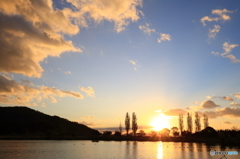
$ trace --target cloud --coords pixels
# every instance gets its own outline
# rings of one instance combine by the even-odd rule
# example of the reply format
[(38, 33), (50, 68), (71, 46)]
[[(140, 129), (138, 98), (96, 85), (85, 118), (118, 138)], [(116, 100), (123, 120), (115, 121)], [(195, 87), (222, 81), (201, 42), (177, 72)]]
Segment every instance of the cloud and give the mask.
[(135, 21), (139, 19), (139, 15), (143, 14), (142, 12), (137, 9), (137, 7), (141, 7), (142, 5), (142, 0), (109, 0), (111, 1), (103, 0), (68, 0), (66, 1), (70, 3), (79, 10), (78, 11), (74, 12), (68, 10), (67, 13), (71, 15), (74, 14), (74, 15), (79, 18), (77, 19), (80, 24), (84, 24), (86, 26), (88, 21), (91, 19), (98, 23), (104, 20), (110, 21), (115, 23), (115, 29), (118, 33), (119, 32), (125, 29), (125, 28), (131, 21)]
[(57, 103), (56, 97), (55, 99), (53, 96), (48, 96), (48, 97), (51, 101), (53, 103)]
[(232, 123), (228, 121), (225, 121), (222, 123), (227, 124), (232, 124)]
[(211, 111), (203, 111), (199, 112), (201, 116), (204, 114), (205, 114), (210, 118), (224, 117), (235, 118), (240, 118), (240, 108), (232, 107), (226, 107), (218, 109)]
[(235, 96), (236, 98), (240, 98), (240, 93), (236, 93), (231, 95)]
[[(195, 110), (208, 109), (212, 109), (217, 107), (221, 107), (220, 106), (215, 104), (214, 101), (210, 100), (206, 100), (202, 102), (201, 103), (199, 106), (190, 106), (189, 108), (190, 110), (194, 110), (197, 111)], [(210, 98), (210, 96), (207, 97)]]
[(78, 123), (85, 125), (90, 126), (92, 126), (102, 125), (104, 124), (100, 124), (95, 122), (90, 122), (82, 121)]
[(92, 116), (88, 116), (86, 117), (82, 117), (80, 118), (87, 119), (94, 119), (94, 117)]
[(206, 114), (208, 117), (209, 118), (211, 119), (216, 118), (220, 116), (218, 112), (214, 111), (204, 111), (202, 112), (198, 112), (202, 115), (201, 116), (204, 114)]
[(227, 116), (232, 118), (236, 118), (234, 117), (239, 118), (240, 118), (240, 108), (232, 107), (224, 107), (226, 108), (218, 109), (217, 108), (217, 112), (222, 116)]
[(131, 60), (129, 61), (132, 65), (136, 65), (136, 61)]
[(136, 71), (137, 71), (137, 67), (140, 67), (138, 66), (137, 66), (137, 62), (132, 60), (128, 61), (135, 67), (132, 68)]
[(151, 35), (151, 33), (159, 34), (160, 36), (160, 38), (158, 38), (158, 42), (161, 43), (163, 41), (171, 41), (171, 36), (168, 34), (160, 33), (160, 34), (154, 29), (150, 29), (150, 24), (146, 23), (145, 27), (144, 25), (140, 25), (139, 28), (141, 30), (146, 34)]
[(234, 99), (228, 96), (207, 96), (206, 98), (210, 99), (219, 98), (223, 100), (229, 101), (233, 101)]
[(214, 101), (210, 100), (206, 100), (204, 101), (200, 104), (200, 108), (203, 109), (212, 109), (217, 107), (221, 107), (220, 106), (215, 104)]
[(158, 42), (161, 43), (163, 41), (171, 41), (171, 36), (168, 34), (166, 34), (160, 33), (160, 38), (158, 38)]
[(79, 86), (79, 89), (84, 92), (89, 96), (94, 97), (95, 96), (94, 93), (95, 93), (92, 87), (89, 87), (85, 88), (81, 86)]
[(140, 31), (141, 30), (146, 34), (151, 35), (152, 32), (155, 33), (155, 29), (151, 29), (149, 28), (150, 24), (149, 25), (147, 22), (145, 26), (141, 25), (139, 27)]
[(234, 63), (236, 63), (240, 62), (240, 60), (235, 57), (234, 55), (230, 54), (233, 48), (240, 46), (237, 44), (229, 44), (228, 42), (224, 42), (226, 43), (223, 43), (223, 47), (224, 51), (223, 53), (213, 52), (211, 52), (215, 55), (221, 55), (222, 57), (232, 59), (230, 60)]
[(212, 14), (216, 15), (216, 17), (212, 17), (214, 18), (207, 16), (206, 16), (200, 19), (202, 20), (200, 20), (205, 27), (206, 25), (205, 21), (211, 21), (209, 22), (214, 21), (223, 21), (223, 22), (231, 19), (229, 15), (228, 14), (228, 13), (232, 13), (234, 12), (226, 9), (221, 9), (223, 10), (215, 9), (217, 10), (212, 10)]
[(209, 32), (208, 37), (211, 38), (215, 38), (215, 37), (220, 30), (221, 27), (218, 25), (214, 25), (213, 29), (209, 29)]
[(235, 106), (240, 106), (240, 104), (235, 102), (233, 102), (228, 105)]
[(162, 113), (168, 116), (179, 116), (180, 113), (185, 114), (188, 112), (182, 109), (170, 109), (167, 111), (165, 111)]
[(71, 8), (57, 9), (53, 7), (54, 5), (52, 0), (19, 0), (15, 1), (1, 0), (0, 3), (0, 46), (1, 50), (0, 59), (0, 72), (8, 73), (11, 72), (25, 75), (29, 77), (41, 77), (42, 73), (44, 70), (39, 63), (43, 62), (48, 56), (59, 57), (64, 52), (81, 52), (82, 50), (74, 46), (71, 41), (65, 40), (64, 35), (74, 35), (80, 32), (80, 27), (87, 27), (90, 22), (98, 23), (105, 20), (115, 23), (115, 30), (119, 32), (125, 29), (128, 24), (139, 19), (139, 15), (143, 13), (136, 8), (142, 6), (142, 0), (113, 0), (109, 1), (103, 0), (67, 0), (68, 3), (72, 4)]
[(52, 103), (57, 102), (56, 98), (54, 97), (65, 97), (67, 96), (82, 99), (83, 97), (80, 93), (71, 91), (62, 90), (52, 87), (41, 86), (33, 85), (32, 83), (24, 81), (26, 82), (22, 83), (19, 83), (3, 75), (0, 75), (0, 103), (5, 104), (20, 105), (33, 106), (37, 105), (36, 102), (37, 100), (37, 103), (41, 103), (43, 100), (47, 98), (51, 100)]
[(77, 52), (82, 52), (79, 48), (74, 47), (71, 41), (65, 40), (62, 34), (75, 34), (79, 32), (78, 26), (72, 24), (70, 19), (64, 15), (63, 10), (54, 10), (52, 6), (52, 1), (39, 0), (37, 1), (27, 1), (23, 0), (15, 1), (10, 1), (4, 0), (0, 2), (0, 46), (1, 50), (0, 59), (0, 72), (6, 73), (10, 72), (22, 74), (31, 77), (41, 77), (42, 72), (44, 71), (40, 64), (46, 57), (51, 56), (60, 56), (61, 53), (68, 51)]
[(69, 71), (63, 73), (67, 74), (73, 74)]
[(153, 112), (161, 113), (163, 111), (161, 110), (156, 110)]
[(233, 101), (233, 98), (232, 98), (228, 96), (223, 96), (221, 97), (220, 98), (227, 101)]

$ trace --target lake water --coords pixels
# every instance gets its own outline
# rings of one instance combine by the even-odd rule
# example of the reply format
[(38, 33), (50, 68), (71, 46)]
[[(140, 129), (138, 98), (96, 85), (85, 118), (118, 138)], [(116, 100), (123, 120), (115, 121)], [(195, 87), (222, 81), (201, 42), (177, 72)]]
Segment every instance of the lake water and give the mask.
[[(65, 140), (0, 140), (0, 159), (136, 159), (201, 159), (205, 159), (209, 158), (216, 159), (224, 158), (223, 155), (217, 155), (211, 156), (209, 152), (212, 150), (221, 151), (229, 150), (230, 151), (236, 151), (240, 152), (238, 147), (233, 147), (209, 146), (202, 143), (191, 143), (169, 142), (150, 142), (118, 141), (101, 141), (97, 142), (78, 140), (73, 140), (69, 141)], [(236, 155), (226, 155), (227, 159), (240, 159), (240, 154)]]

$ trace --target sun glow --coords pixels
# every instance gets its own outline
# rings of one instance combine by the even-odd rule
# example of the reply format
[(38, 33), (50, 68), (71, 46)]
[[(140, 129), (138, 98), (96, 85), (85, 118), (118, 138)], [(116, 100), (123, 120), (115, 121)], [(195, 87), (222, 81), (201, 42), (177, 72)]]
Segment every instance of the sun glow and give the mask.
[(162, 114), (160, 114), (154, 118), (152, 120), (150, 125), (153, 127), (153, 130), (158, 131), (159, 131), (164, 128), (169, 128), (170, 126), (169, 122), (169, 118), (165, 115), (161, 113)]

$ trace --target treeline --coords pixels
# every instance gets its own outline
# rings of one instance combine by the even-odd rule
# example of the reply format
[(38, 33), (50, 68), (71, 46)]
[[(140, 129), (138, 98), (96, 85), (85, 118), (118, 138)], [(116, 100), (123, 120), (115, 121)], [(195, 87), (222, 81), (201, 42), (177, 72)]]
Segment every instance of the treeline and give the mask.
[[(129, 135), (133, 136), (137, 136), (137, 135), (141, 136), (145, 135), (145, 132), (142, 130), (139, 131), (139, 133), (137, 133), (138, 127), (137, 121), (137, 117), (134, 111), (132, 114), (132, 121), (131, 123), (131, 119), (127, 111), (125, 118), (125, 124), (126, 136), (130, 136)], [(119, 126), (119, 130), (115, 130), (114, 134), (113, 135), (115, 136), (119, 136), (123, 135), (123, 130), (121, 122), (120, 122)], [(112, 133), (111, 131), (105, 131), (104, 130), (103, 135), (112, 135)], [(132, 128), (132, 132), (130, 133), (131, 128)], [(132, 122), (132, 126), (131, 124)]]
[[(180, 135), (183, 136), (187, 133), (188, 134), (192, 134), (193, 130), (193, 120), (192, 115), (191, 113), (187, 113), (186, 120), (187, 125), (187, 129), (185, 131), (184, 128), (184, 118), (182, 113), (180, 113), (179, 116), (179, 125)], [(202, 130), (201, 127), (201, 118), (198, 112), (195, 112), (195, 122), (194, 120), (195, 126), (195, 132), (200, 132)], [(203, 123), (204, 129), (210, 126), (209, 125), (208, 117), (205, 113), (203, 116)]]

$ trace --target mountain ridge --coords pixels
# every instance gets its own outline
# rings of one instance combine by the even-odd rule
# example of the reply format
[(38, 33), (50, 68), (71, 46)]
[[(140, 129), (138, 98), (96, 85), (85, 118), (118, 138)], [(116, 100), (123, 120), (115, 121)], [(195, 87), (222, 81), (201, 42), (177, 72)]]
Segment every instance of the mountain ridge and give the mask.
[(62, 118), (55, 115), (51, 116), (30, 108), (24, 106), (4, 107), (0, 107), (0, 136), (17, 136), (21, 137), (54, 138), (73, 138), (91, 136), (95, 136), (100, 134), (98, 131), (88, 127), (85, 125)]

